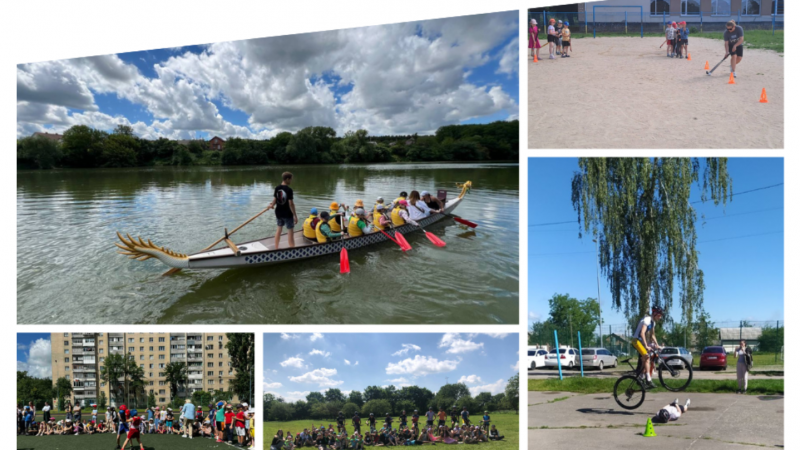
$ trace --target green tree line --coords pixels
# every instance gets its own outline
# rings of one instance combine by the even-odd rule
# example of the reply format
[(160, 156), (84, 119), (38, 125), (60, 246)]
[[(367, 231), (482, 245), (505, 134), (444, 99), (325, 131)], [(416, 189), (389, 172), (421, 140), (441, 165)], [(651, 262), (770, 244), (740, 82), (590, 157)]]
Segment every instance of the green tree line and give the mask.
[(204, 141), (190, 141), (187, 145), (165, 138), (146, 140), (135, 136), (130, 126), (118, 125), (111, 133), (82, 125), (73, 126), (64, 132), (61, 143), (38, 135), (17, 139), (17, 169), (88, 168), (106, 168), (152, 166), (311, 164), (440, 161), (482, 161), (517, 160), (519, 151), (519, 121), (499, 121), (488, 124), (452, 125), (439, 128), (434, 135), (370, 136), (366, 130), (348, 131), (341, 137), (330, 127), (307, 127), (295, 133), (283, 132), (270, 139), (262, 140), (230, 138), (225, 142), (224, 151), (210, 150)]
[(437, 412), (441, 408), (448, 412), (455, 406), (460, 412), (463, 406), (472, 414), (485, 411), (512, 410), (517, 411), (519, 406), (519, 374), (509, 379), (504, 393), (493, 395), (488, 392), (483, 392), (473, 397), (465, 383), (453, 383), (444, 385), (435, 393), (426, 388), (417, 386), (407, 386), (397, 389), (393, 386), (369, 386), (362, 391), (352, 391), (346, 395), (340, 389), (332, 388), (324, 392), (310, 392), (303, 401), (287, 402), (282, 398), (269, 393), (263, 395), (263, 421), (318, 420), (333, 420), (341, 410), (348, 421), (357, 411), (363, 417), (367, 417), (371, 412), (379, 420), (388, 413), (395, 416), (405, 410), (409, 417), (418, 409), (420, 417), (431, 407)]

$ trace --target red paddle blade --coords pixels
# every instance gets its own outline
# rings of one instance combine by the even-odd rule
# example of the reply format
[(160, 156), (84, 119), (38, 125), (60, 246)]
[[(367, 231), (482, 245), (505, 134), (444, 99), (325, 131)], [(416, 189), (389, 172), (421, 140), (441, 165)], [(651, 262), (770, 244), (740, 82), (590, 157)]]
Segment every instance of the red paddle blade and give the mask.
[(407, 251), (413, 249), (401, 233), (397, 232), (395, 232), (395, 238), (400, 244), (403, 251)]
[(478, 227), (478, 224), (458, 217), (454, 217), (454, 220), (459, 223), (463, 224), (471, 228), (474, 228)]
[(427, 238), (435, 245), (439, 247), (445, 247), (446, 243), (444, 242), (436, 236), (431, 233), (426, 231), (425, 233)]
[(346, 274), (350, 272), (349, 258), (348, 255), (347, 249), (343, 247), (340, 253), (340, 273), (342, 274)]

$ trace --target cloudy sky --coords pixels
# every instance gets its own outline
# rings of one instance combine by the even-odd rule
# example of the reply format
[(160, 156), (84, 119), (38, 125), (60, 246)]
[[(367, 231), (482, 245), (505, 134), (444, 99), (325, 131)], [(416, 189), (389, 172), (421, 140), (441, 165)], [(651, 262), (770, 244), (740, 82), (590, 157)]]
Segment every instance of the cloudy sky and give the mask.
[(507, 380), (519, 371), (518, 338), (516, 334), (445, 334), (421, 333), (369, 334), (365, 333), (299, 334), (264, 334), (264, 390), (289, 401), (303, 400), (310, 391), (324, 392), (330, 388), (338, 388), (347, 394), (352, 390), (363, 391), (368, 386), (394, 386), (398, 389), (411, 385), (426, 387), (435, 393), (445, 383), (465, 382), (475, 396), (480, 392), (503, 393)]
[(138, 136), (146, 138), (230, 137), (268, 138), (282, 131), (295, 131), (308, 126), (330, 126), (341, 135), (347, 130), (366, 129), (373, 135), (429, 133), (444, 125), (460, 123), (482, 123), (518, 118), (518, 15), (516, 11), (488, 14), (185, 47), (24, 64), (17, 66), (17, 133), (19, 138), (37, 131), (60, 132), (78, 123), (109, 131), (119, 124), (131, 125)]
[(49, 378), (52, 376), (51, 367), (51, 346), (49, 333), (19, 333), (17, 336), (17, 371), (26, 371), (32, 376), (39, 378)]

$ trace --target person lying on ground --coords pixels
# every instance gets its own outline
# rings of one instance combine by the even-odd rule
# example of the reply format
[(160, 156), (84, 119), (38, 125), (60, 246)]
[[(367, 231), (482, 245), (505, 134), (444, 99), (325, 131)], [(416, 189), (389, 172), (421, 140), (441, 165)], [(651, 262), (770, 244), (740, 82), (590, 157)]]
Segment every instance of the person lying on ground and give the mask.
[(667, 423), (670, 421), (677, 421), (681, 416), (687, 412), (690, 404), (690, 399), (687, 399), (684, 405), (679, 405), (679, 399), (676, 398), (674, 402), (661, 408), (656, 415), (652, 418), (652, 422), (657, 423)]

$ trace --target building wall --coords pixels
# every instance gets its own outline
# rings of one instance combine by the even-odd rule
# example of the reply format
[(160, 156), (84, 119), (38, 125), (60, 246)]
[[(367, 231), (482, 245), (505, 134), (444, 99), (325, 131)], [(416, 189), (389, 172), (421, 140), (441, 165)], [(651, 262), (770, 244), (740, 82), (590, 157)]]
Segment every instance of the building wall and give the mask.
[[(654, 16), (649, 15), (651, 0), (606, 0), (604, 1), (586, 2), (579, 6), (579, 11), (586, 11), (586, 21), (591, 22), (593, 6), (642, 6), (644, 13), (644, 22), (663, 22), (662, 15)], [(731, 19), (738, 20), (743, 0), (730, 0), (731, 6), (731, 15), (712, 15), (712, 0), (700, 0), (703, 22), (726, 22)], [(598, 8), (596, 21), (623, 21), (627, 10), (629, 21), (639, 21), (639, 15), (638, 8)], [(776, 0), (762, 0), (760, 16), (741, 16), (740, 22), (744, 24), (756, 22), (771, 22)], [(670, 12), (667, 18), (676, 21), (686, 21), (691, 24), (700, 22), (700, 17), (696, 15), (681, 15), (681, 0), (667, 0), (670, 5)]]
[[(229, 390), (229, 382), (235, 377), (227, 351), (224, 347), (229, 341), (224, 333), (51, 333), (52, 379), (54, 384), (60, 377), (67, 377), (73, 384), (72, 401), (81, 400), (82, 405), (97, 401), (101, 391), (105, 393), (108, 404), (112, 404), (110, 388), (100, 380), (100, 368), (108, 354), (127, 354), (142, 367), (148, 384), (146, 392), (155, 394), (157, 404), (165, 405), (171, 402), (170, 388), (165, 378), (164, 369), (169, 362), (186, 362), (189, 369), (189, 382), (186, 389), (178, 392), (178, 397), (187, 397), (197, 390)], [(86, 351), (89, 342), (94, 342), (93, 351)]]

